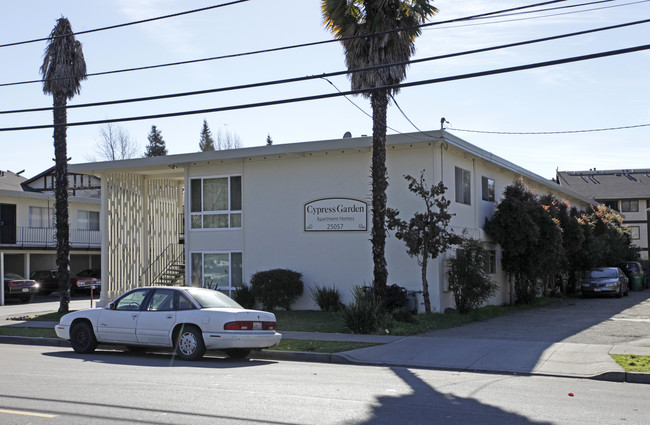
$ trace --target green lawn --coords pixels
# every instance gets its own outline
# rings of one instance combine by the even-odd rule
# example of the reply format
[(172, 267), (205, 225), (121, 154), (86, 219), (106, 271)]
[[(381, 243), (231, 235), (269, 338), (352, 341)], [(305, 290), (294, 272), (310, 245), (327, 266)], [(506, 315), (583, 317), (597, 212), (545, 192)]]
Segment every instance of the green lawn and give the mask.
[(650, 373), (650, 355), (638, 355), (631, 354), (627, 355), (612, 355), (612, 358), (627, 372), (641, 372)]
[(271, 348), (268, 350), (283, 351), (298, 351), (307, 352), (330, 353), (334, 353), (369, 347), (380, 344), (350, 342), (328, 341), (300, 340), (290, 339), (282, 339), (281, 343), (277, 346)]
[(57, 338), (56, 334), (53, 328), (36, 328), (14, 327), (6, 327), (2, 326), (4, 327), (0, 327), (0, 335), (13, 336), (37, 337), (48, 338)]

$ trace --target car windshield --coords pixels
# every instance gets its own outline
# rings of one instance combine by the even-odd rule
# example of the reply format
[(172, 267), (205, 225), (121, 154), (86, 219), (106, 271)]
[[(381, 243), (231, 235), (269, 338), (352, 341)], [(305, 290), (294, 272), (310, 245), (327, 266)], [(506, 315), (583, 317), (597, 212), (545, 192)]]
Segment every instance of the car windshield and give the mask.
[(25, 279), (21, 276), (17, 274), (11, 273), (6, 273), (4, 276), (5, 278), (17, 280), (23, 280)]
[(226, 295), (218, 291), (202, 288), (188, 288), (187, 293), (194, 298), (202, 308), (236, 308), (243, 309), (243, 307)]
[(609, 268), (607, 269), (594, 269), (589, 271), (587, 275), (588, 278), (617, 278), (618, 276), (616, 269)]

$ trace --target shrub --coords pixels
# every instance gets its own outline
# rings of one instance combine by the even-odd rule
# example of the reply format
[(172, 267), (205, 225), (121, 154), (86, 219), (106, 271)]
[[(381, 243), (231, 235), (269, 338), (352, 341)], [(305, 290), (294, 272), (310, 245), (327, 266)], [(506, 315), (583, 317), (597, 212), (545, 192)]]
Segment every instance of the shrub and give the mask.
[(417, 319), (415, 317), (412, 312), (409, 311), (405, 308), (401, 308), (393, 311), (391, 315), (393, 319), (399, 322), (414, 324), (417, 323)]
[(302, 274), (288, 269), (274, 269), (266, 271), (261, 271), (254, 274), (251, 278), (251, 289), (254, 296), (262, 305), (264, 309), (272, 310), (276, 307), (280, 307), (286, 310), (290, 310), (291, 306), (300, 295), (302, 295), (304, 287), (302, 279)]
[(315, 285), (315, 287), (311, 289), (311, 296), (314, 301), (322, 311), (331, 312), (339, 312), (343, 306), (339, 290), (333, 286), (329, 287)]
[(387, 320), (385, 311), (381, 301), (372, 295), (370, 291), (366, 291), (363, 287), (356, 286), (353, 290), (354, 300), (347, 306), (342, 309), (342, 317), (346, 326), (352, 333), (365, 334), (373, 333), (380, 329), (385, 327)]
[(450, 268), (448, 273), (449, 281), (449, 288), (453, 291), (457, 310), (461, 313), (466, 313), (480, 306), (491, 296), (493, 296), (498, 286), (491, 282), (487, 274), (488, 254), (479, 241), (471, 239), (466, 239), (456, 251), (456, 257), (450, 260)]
[(233, 294), (233, 299), (239, 304), (246, 309), (250, 309), (254, 308), (256, 301), (250, 286), (244, 285), (240, 286), (242, 287), (237, 288)]
[(407, 294), (407, 290), (399, 285), (393, 284), (394, 285), (387, 286), (386, 289), (384, 301), (384, 305), (387, 311), (391, 311), (405, 308), (408, 303)]

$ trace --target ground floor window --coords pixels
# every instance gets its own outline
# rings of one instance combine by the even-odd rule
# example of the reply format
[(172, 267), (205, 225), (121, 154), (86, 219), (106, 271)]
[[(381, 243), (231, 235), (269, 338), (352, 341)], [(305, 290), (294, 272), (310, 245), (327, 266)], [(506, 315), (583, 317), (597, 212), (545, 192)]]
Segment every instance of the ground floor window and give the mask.
[(629, 226), (631, 239), (636, 240), (640, 239), (640, 227), (638, 226)]
[(242, 286), (242, 252), (191, 252), (191, 271), (192, 285), (214, 289), (221, 291), (230, 296), (234, 290)]

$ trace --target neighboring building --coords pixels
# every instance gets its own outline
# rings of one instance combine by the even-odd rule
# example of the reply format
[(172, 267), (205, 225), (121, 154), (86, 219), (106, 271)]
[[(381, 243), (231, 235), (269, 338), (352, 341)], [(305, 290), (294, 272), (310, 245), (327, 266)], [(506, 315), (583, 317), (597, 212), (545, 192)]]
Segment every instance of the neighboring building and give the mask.
[[(305, 292), (293, 308), (315, 309), (310, 293), (314, 285), (335, 285), (348, 303), (354, 285), (370, 285), (372, 280), (370, 201), (371, 197), (370, 170), (372, 141), (370, 136), (314, 142), (288, 144), (98, 163), (71, 165), (71, 171), (99, 176), (102, 184), (102, 304), (113, 299), (125, 290), (140, 285), (169, 283), (178, 279), (188, 285), (216, 287), (228, 293), (250, 280), (254, 272), (276, 268), (287, 268), (303, 273)], [(403, 175), (419, 176), (424, 169), (427, 184), (442, 182), (448, 187), (446, 197), (451, 200), (452, 224), (454, 231), (482, 240), (493, 253), (492, 278), (501, 285), (491, 302), (499, 305), (509, 300), (509, 286), (501, 265), (499, 248), (487, 240), (482, 228), (487, 218), (491, 217), (504, 188), (520, 178), (537, 193), (551, 193), (582, 209), (590, 203), (588, 199), (445, 132), (433, 131), (387, 136), (388, 206), (399, 209), (404, 219), (424, 208), (423, 201), (409, 191)], [(409, 257), (403, 242), (389, 236), (386, 248), (390, 284), (396, 283), (413, 291), (421, 291), (421, 272), (416, 260)], [(448, 253), (429, 263), (428, 276), (433, 311), (441, 311), (455, 305), (446, 281), (445, 260), (454, 253)]]
[(557, 171), (557, 180), (560, 185), (579, 193), (589, 199), (604, 205), (621, 213), (624, 224), (629, 226), (633, 243), (640, 248), (641, 258), (649, 259), (648, 251), (650, 235), (650, 228), (648, 224), (650, 213), (650, 169), (624, 170), (598, 170), (594, 169), (586, 171)]
[[(56, 269), (56, 248), (54, 214), (55, 197), (52, 191), (53, 168), (30, 179), (23, 178), (20, 174), (9, 171), (0, 171), (0, 251), (4, 273), (15, 273), (27, 277), (34, 271)], [(101, 241), (99, 224), (100, 210), (99, 181), (96, 177), (71, 173), (69, 177), (70, 183), (69, 211), (70, 227), (70, 253), (71, 271), (76, 272), (90, 268), (99, 268)]]

